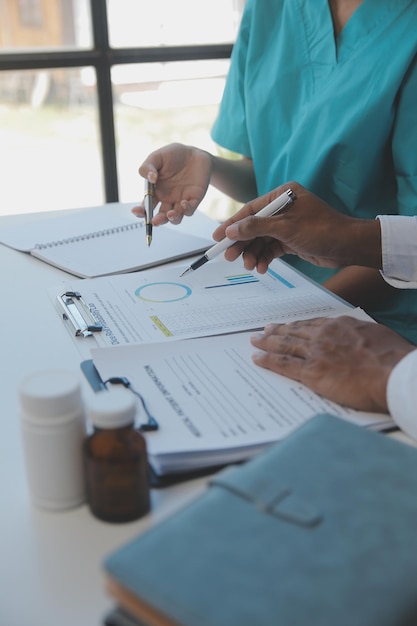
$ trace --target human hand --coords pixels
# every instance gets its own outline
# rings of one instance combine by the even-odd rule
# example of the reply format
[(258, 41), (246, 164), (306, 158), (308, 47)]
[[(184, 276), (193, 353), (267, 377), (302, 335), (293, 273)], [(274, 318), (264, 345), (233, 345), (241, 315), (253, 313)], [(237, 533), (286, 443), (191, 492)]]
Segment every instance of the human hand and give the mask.
[[(206, 193), (210, 180), (212, 165), (209, 153), (193, 147), (175, 143), (163, 147), (151, 153), (145, 160), (139, 168), (139, 174), (144, 178), (155, 185), (154, 192), (154, 199), (155, 205), (160, 202), (159, 210), (152, 221), (155, 226), (167, 223), (179, 224), (185, 215), (192, 215)], [(143, 204), (132, 209), (133, 213), (141, 217), (145, 215)]]
[(346, 316), (336, 318), (321, 318), (284, 324), (270, 324), (266, 326), (263, 333), (257, 333), (251, 337), (251, 344), (260, 350), (253, 354), (253, 362), (260, 366), (300, 382), (319, 394), (338, 403), (355, 409), (382, 412), (388, 412), (386, 394), (388, 377), (394, 366), (409, 352), (416, 347), (387, 327), (371, 322), (365, 322)]
[[(354, 264), (381, 267), (380, 227), (378, 220), (361, 220), (348, 217), (338, 212), (299, 184), (293, 181), (281, 186), (270, 192), (248, 203), (237, 213), (214, 231), (213, 236), (218, 242), (225, 236), (237, 242), (226, 251), (225, 258), (230, 261), (234, 260), (243, 252), (244, 267), (249, 270), (256, 268), (259, 273), (265, 273), (273, 259), (287, 253), (296, 255), (318, 266), (336, 268)], [(256, 217), (256, 213), (278, 196), (290, 188), (297, 196), (290, 208), (275, 216), (269, 217)]]

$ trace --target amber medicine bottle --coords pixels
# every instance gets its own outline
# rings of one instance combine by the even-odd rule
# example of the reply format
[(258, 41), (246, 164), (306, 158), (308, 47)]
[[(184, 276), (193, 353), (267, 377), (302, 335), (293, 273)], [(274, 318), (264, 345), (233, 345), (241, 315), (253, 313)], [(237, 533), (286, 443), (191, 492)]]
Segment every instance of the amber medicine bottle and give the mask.
[(117, 523), (133, 521), (145, 515), (150, 510), (150, 500), (146, 444), (144, 437), (134, 426), (137, 405), (135, 396), (128, 389), (116, 388), (100, 392), (90, 401), (87, 410), (87, 416), (94, 430), (84, 441), (84, 453), (87, 499), (90, 509), (94, 516), (104, 521)]

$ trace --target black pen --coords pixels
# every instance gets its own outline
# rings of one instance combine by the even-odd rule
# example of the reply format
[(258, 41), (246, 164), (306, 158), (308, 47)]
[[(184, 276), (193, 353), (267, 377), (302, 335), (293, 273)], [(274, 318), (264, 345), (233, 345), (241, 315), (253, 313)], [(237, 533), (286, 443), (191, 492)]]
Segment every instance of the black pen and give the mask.
[(152, 240), (152, 229), (153, 207), (154, 185), (147, 180), (145, 180), (145, 187), (144, 202), (145, 214), (146, 236), (146, 242), (149, 247)]

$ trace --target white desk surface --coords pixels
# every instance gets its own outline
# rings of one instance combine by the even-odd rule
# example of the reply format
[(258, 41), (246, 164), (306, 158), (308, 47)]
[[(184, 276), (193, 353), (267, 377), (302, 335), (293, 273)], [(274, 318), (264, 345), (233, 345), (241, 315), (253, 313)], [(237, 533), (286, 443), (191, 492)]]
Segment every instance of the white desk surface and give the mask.
[[(206, 480), (202, 479), (152, 491), (152, 513), (137, 522), (115, 525), (102, 522), (92, 516), (86, 505), (64, 512), (50, 512), (32, 507), (28, 491), (21, 440), (17, 388), (20, 381), (27, 373), (43, 368), (69, 368), (79, 373), (86, 397), (91, 392), (83, 378), (79, 365), (82, 358), (46, 292), (47, 288), (56, 286), (68, 275), (30, 256), (0, 245), (0, 317), (1, 329), (0, 350), (1, 358), (0, 381), (1, 406), (0, 539), (0, 626), (99, 626), (105, 614), (114, 604), (106, 594), (101, 567), (102, 558), (188, 501), (203, 489)], [(0, 217), (0, 227), (37, 218), (33, 215)]]
[[(101, 522), (91, 515), (86, 505), (64, 512), (48, 512), (37, 509), (31, 505), (27, 487), (21, 441), (17, 389), (18, 382), (28, 373), (43, 368), (69, 368), (79, 372), (86, 396), (91, 392), (79, 369), (81, 356), (46, 293), (46, 289), (58, 284), (68, 275), (32, 257), (0, 245), (1, 334), (0, 345), (1, 362), (0, 381), (1, 403), (0, 542), (0, 626), (99, 626), (105, 613), (114, 605), (111, 598), (106, 595), (101, 566), (102, 558), (197, 495), (204, 488), (205, 480), (201, 479), (152, 492), (152, 512), (142, 520), (128, 524), (114, 525)], [(33, 215), (0, 217), (0, 227), (37, 218)], [(406, 437), (399, 433), (395, 437), (407, 441)]]

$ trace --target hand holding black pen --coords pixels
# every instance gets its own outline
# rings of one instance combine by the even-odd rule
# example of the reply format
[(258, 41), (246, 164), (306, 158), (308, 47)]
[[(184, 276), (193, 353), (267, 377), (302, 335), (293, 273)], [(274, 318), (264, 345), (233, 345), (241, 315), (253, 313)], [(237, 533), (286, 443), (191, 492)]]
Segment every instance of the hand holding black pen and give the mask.
[[(296, 198), (295, 194), (290, 188), (268, 204), (255, 215), (258, 217), (269, 217), (280, 212), (293, 203)], [(237, 242), (226, 237), (213, 246), (202, 256), (191, 264), (181, 275), (182, 276), (191, 271), (195, 271), (209, 261), (213, 259), (223, 252), (228, 248)]]
[(154, 192), (154, 185), (147, 180), (145, 180), (145, 187), (144, 202), (145, 214), (146, 236), (146, 242), (149, 247), (151, 245), (152, 237), (152, 222), (153, 214)]

